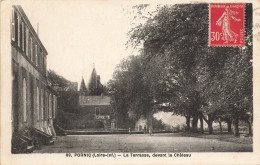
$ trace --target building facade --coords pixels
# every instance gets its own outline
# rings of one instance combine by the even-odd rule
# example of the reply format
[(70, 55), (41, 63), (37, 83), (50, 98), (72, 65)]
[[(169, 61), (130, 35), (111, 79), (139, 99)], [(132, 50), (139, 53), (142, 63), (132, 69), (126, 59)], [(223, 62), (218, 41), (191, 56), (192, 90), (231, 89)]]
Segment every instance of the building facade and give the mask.
[[(47, 51), (43, 45), (21, 6), (12, 6), (11, 29), (11, 35), (12, 77), (12, 127), (13, 139), (21, 137), (25, 141), (29, 139), (33, 139), (34, 135), (30, 130), (35, 129), (44, 135), (55, 136), (55, 132), (53, 128), (53, 120), (55, 117), (57, 106), (57, 97), (54, 90), (48, 86), (46, 65)], [(14, 145), (18, 145), (17, 142), (13, 144)]]
[(109, 130), (112, 129), (116, 129), (116, 124), (115, 115), (113, 110), (111, 106), (111, 100), (110, 96), (105, 96), (103, 93), (103, 86), (100, 81), (100, 77), (96, 72), (95, 68), (94, 67), (88, 84), (88, 89), (85, 85), (84, 79), (82, 77), (81, 87), (80, 85), (79, 94), (79, 112), (85, 120), (86, 121), (82, 120), (85, 124), (85, 128), (92, 128)]

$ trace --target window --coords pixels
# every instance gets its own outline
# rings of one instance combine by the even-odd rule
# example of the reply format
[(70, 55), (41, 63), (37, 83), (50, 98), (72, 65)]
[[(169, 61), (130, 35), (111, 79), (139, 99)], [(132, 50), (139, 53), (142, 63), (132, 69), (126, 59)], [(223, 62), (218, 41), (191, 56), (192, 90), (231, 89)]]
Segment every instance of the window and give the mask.
[(42, 53), (40, 46), (38, 49), (38, 61), (39, 69), (42, 70), (42, 59), (41, 61)]
[(28, 54), (30, 60), (31, 58), (31, 39), (29, 29), (28, 30)]
[(26, 98), (27, 90), (26, 92), (27, 89), (26, 84), (26, 80), (24, 77), (23, 82), (23, 118), (25, 123), (26, 121), (26, 117), (27, 113), (26, 115), (27, 109), (27, 96)]
[(47, 69), (46, 71), (46, 59), (47, 58), (43, 57), (43, 70), (46, 76)]
[(22, 35), (22, 38), (21, 36), (22, 42), (22, 50), (24, 51), (25, 46), (24, 39), (25, 35), (24, 34), (24, 22), (22, 22), (22, 33), (21, 31)]
[(30, 50), (31, 60), (33, 63), (33, 41), (31, 37), (30, 39)]
[(53, 96), (53, 118), (55, 118), (55, 112), (56, 114), (55, 110), (56, 112), (57, 102), (57, 98), (54, 94)]
[(45, 71), (45, 59), (42, 53), (42, 69), (44, 73)]
[(99, 107), (95, 107), (95, 112), (97, 116), (100, 115), (100, 108)]
[(23, 45), (24, 49), (23, 50), (26, 55), (26, 39), (27, 35), (26, 30), (26, 24), (24, 23), (23, 33), (24, 35), (23, 39), (24, 47)]
[(43, 65), (42, 63), (43, 67), (43, 71), (45, 74), (45, 58), (43, 54), (43, 60), (42, 58), (43, 61)]
[(18, 14), (18, 45), (20, 48), (20, 16)]
[(29, 53), (29, 44), (28, 46), (29, 42), (29, 32), (27, 26), (26, 29), (26, 54), (28, 57)]
[(12, 21), (11, 26), (11, 38), (14, 42), (15, 40), (15, 16), (14, 18), (15, 12), (13, 7), (12, 9), (12, 19), (11, 23)]
[(39, 89), (37, 86), (36, 95), (36, 104), (37, 116), (37, 120), (41, 119), (40, 118), (40, 114), (39, 101)]
[(44, 107), (43, 104), (44, 106), (43, 102), (44, 92), (43, 94), (43, 89), (41, 89), (41, 119), (43, 120), (44, 111)]
[(39, 58), (40, 68), (43, 72), (43, 62), (44, 58), (43, 57), (43, 53), (41, 49), (40, 50), (40, 57)]
[(49, 98), (49, 118), (52, 118), (52, 95), (50, 93)]
[(44, 116), (45, 114), (45, 119), (47, 119), (48, 115), (48, 94), (46, 90), (45, 97), (45, 111)]
[(35, 56), (36, 60), (35, 58), (36, 64), (37, 67), (38, 65), (38, 48), (36, 44), (35, 47)]

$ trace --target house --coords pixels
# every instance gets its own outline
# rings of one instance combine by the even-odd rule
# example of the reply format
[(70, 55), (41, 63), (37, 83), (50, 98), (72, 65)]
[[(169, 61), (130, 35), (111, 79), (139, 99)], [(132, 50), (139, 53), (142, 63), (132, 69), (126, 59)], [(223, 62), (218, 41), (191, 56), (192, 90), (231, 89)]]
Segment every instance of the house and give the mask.
[(115, 122), (114, 113), (112, 109), (110, 104), (111, 98), (108, 96), (102, 96), (104, 95), (98, 96), (81, 96), (83, 95), (79, 96), (79, 103), (80, 107), (79, 109), (79, 113), (83, 115), (89, 115), (88, 119), (90, 120), (88, 122), (87, 120), (88, 126), (87, 124), (86, 128), (103, 128), (106, 130), (111, 129), (115, 129)]
[(146, 131), (147, 133), (148, 129), (148, 123), (147, 119), (142, 116), (141, 116), (137, 122), (135, 124), (135, 130), (138, 131)]
[(88, 84), (88, 88), (86, 87), (85, 82), (83, 78), (82, 79), (81, 85), (79, 91), (79, 113), (86, 119), (84, 120), (85, 128), (106, 129), (104, 130), (114, 129), (116, 128), (116, 124), (115, 115), (110, 103), (111, 101), (111, 97), (109, 96), (104, 96), (103, 93), (103, 86), (100, 81), (100, 77), (96, 72), (95, 67), (94, 67)]
[(12, 79), (12, 149), (12, 153), (31, 152), (36, 144), (48, 143), (54, 143), (53, 139), (56, 135), (53, 126), (53, 120), (56, 116), (57, 102), (57, 93), (48, 85), (46, 65), (46, 61), (48, 53), (38, 36), (21, 6), (12, 6), (11, 29), (11, 33)]

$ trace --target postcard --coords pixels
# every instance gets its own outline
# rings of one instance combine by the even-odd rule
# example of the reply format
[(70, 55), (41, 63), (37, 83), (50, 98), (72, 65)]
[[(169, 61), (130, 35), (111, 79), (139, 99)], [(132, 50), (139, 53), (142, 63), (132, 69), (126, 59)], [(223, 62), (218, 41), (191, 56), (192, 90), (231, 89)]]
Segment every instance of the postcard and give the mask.
[(179, 164), (260, 164), (259, 117), (259, 90), (260, 78), (259, 74), (260, 32), (260, 2), (247, 0), (239, 1), (129, 1), (110, 0), (106, 1), (55, 0), (51, 1), (7, 1), (1, 1), (1, 160), (1, 164), (47, 164)]

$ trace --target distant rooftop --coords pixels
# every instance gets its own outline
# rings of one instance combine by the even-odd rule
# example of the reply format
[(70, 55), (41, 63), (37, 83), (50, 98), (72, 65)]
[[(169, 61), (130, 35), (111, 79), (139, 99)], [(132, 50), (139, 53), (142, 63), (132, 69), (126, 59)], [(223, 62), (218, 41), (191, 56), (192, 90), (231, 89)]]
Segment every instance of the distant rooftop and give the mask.
[(79, 96), (79, 104), (82, 106), (87, 105), (91, 106), (89, 105), (110, 105), (111, 98), (108, 96)]

